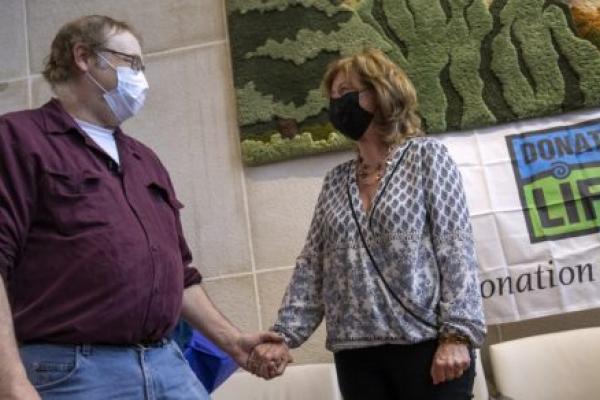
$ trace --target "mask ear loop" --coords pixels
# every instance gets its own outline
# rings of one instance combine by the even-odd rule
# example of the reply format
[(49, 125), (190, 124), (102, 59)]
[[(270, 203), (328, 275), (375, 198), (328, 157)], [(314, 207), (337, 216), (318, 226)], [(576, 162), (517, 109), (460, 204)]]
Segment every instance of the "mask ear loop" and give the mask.
[(86, 71), (86, 75), (90, 81), (94, 83), (104, 94), (108, 93), (108, 91), (93, 77), (89, 71)]
[(99, 52), (95, 52), (95, 54), (99, 57), (109, 66), (114, 70), (116, 71), (117, 68), (105, 57)]
[[(109, 93), (109, 91), (104, 88), (93, 76), (89, 71), (86, 71), (86, 74), (91, 81), (104, 93)], [(103, 56), (98, 52), (94, 53), (103, 61), (114, 70), (116, 71), (116, 68)], [(102, 68), (101, 66), (98, 67)]]

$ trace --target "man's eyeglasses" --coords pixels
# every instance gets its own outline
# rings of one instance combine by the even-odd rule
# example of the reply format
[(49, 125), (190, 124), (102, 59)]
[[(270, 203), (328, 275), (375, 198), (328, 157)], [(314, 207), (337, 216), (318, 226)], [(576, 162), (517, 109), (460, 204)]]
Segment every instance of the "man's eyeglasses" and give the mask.
[(130, 63), (131, 69), (137, 72), (140, 71), (145, 71), (145, 67), (140, 56), (136, 55), (129, 54), (106, 48), (102, 47), (97, 49), (101, 52), (106, 52), (114, 55), (118, 57), (124, 61)]

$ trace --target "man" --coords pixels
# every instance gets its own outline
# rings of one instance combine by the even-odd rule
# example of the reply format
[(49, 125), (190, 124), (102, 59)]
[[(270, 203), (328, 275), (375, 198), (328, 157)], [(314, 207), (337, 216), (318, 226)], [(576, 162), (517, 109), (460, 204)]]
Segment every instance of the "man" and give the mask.
[(43, 107), (0, 116), (0, 344), (0, 399), (206, 399), (208, 395), (193, 375), (175, 344), (167, 338), (180, 316), (230, 354), (243, 368), (257, 343), (282, 341), (275, 333), (242, 334), (218, 312), (202, 289), (200, 274), (189, 265), (192, 257), (183, 237), (178, 202), (167, 171), (152, 151), (121, 131), (120, 124), (141, 109), (148, 89), (138, 36), (128, 24), (102, 16), (87, 16), (65, 25), (56, 36), (43, 74), (57, 96)]

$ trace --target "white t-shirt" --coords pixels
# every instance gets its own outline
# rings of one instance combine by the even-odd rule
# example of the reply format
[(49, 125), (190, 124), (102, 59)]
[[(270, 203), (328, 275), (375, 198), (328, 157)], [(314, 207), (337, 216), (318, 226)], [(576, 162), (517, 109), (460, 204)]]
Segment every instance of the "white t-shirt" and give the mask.
[(76, 120), (77, 123), (88, 136), (101, 148), (119, 165), (119, 156), (113, 130), (112, 130), (99, 126), (77, 119)]

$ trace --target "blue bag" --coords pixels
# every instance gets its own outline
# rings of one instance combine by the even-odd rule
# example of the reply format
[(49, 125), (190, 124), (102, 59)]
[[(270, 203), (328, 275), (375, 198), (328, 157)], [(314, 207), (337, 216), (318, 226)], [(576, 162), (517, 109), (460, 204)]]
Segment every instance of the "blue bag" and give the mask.
[(185, 321), (181, 320), (177, 326), (173, 334), (173, 338), (180, 346), (192, 370), (208, 392), (211, 393), (220, 385), (232, 374), (237, 370), (238, 366), (232, 358), (199, 332), (192, 329)]
[(192, 338), (187, 349), (183, 352), (189, 363), (191, 368), (207, 390), (210, 394), (238, 369), (238, 365), (228, 354), (224, 352), (213, 343), (197, 331), (193, 331)]

